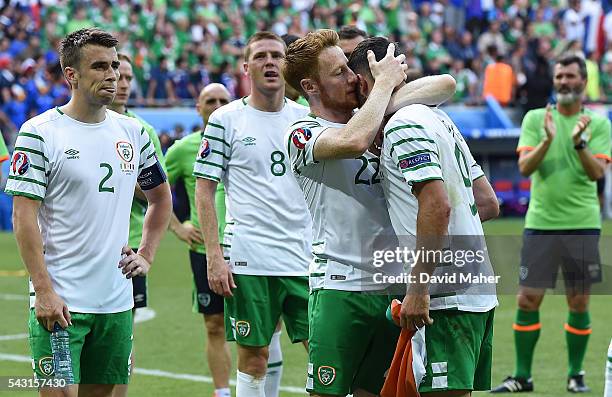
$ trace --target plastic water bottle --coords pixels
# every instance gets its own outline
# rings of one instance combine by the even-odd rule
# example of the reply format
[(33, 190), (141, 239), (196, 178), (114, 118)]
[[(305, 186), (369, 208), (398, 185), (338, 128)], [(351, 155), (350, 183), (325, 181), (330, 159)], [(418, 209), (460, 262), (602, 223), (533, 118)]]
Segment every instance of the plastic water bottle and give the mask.
[(54, 377), (65, 380), (66, 384), (74, 384), (74, 377), (70, 350), (69, 335), (68, 331), (64, 329), (56, 322), (53, 331), (50, 336), (51, 348), (53, 357)]
[(606, 365), (605, 382), (605, 386), (604, 397), (612, 397), (612, 339), (608, 350), (608, 355)]

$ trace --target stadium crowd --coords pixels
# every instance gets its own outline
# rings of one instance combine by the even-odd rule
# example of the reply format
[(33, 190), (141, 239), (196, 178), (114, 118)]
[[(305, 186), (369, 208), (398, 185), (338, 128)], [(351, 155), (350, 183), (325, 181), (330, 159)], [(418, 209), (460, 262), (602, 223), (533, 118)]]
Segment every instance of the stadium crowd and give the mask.
[(249, 93), (248, 80), (241, 71), (243, 46), (255, 31), (267, 29), (280, 35), (289, 34), (303, 36), (307, 31), (323, 27), (337, 29), (344, 25), (355, 26), (348, 34), (386, 35), (400, 43), (407, 56), (411, 77), (448, 72), (454, 76), (458, 83), (454, 101), (475, 104), (482, 103), (483, 92), (493, 94), (502, 104), (519, 105), (527, 110), (545, 105), (552, 89), (550, 65), (558, 54), (569, 49), (586, 54), (589, 73), (588, 99), (592, 101), (612, 101), (612, 13), (607, 3), (600, 0), (440, 0), (434, 1), (410, 0), (112, 0), (73, 1), (69, 0), (49, 0), (40, 2), (8, 2), (0, 12), (0, 129), (6, 134), (13, 132), (27, 119), (51, 107), (67, 103), (69, 92), (62, 75), (56, 50), (59, 40), (66, 34), (83, 27), (97, 26), (114, 33), (119, 38), (122, 51), (131, 55), (134, 60), (132, 103), (143, 106), (163, 106), (192, 105), (202, 87), (211, 82), (221, 82), (235, 98)]

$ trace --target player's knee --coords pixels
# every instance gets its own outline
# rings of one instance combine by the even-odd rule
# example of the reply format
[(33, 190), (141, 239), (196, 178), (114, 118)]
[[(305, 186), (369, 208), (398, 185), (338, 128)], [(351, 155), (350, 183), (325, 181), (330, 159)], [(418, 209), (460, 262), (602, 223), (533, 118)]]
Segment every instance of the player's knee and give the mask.
[(241, 347), (239, 349), (239, 361), (238, 366), (240, 371), (248, 374), (257, 378), (265, 376), (267, 371), (268, 357), (268, 349), (265, 347), (260, 348), (250, 347)]
[(206, 330), (209, 340), (225, 340), (225, 331), (223, 314), (217, 314), (213, 315), (204, 315), (205, 320)]
[(525, 311), (538, 311), (541, 301), (541, 296), (522, 294), (517, 295), (517, 304), (519, 309)]
[(568, 299), (568, 306), (570, 311), (573, 312), (582, 313), (588, 311), (588, 296), (573, 296), (569, 298)]
[(39, 395), (42, 397), (77, 397), (78, 393), (78, 387), (74, 386), (63, 388), (44, 388), (40, 389)]

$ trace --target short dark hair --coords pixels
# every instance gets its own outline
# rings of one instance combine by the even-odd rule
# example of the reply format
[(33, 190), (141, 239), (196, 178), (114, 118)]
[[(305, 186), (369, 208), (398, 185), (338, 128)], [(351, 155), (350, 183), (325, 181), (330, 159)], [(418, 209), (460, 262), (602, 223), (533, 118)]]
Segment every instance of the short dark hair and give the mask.
[(356, 26), (348, 25), (343, 25), (338, 31), (338, 38), (341, 40), (348, 40), (353, 39), (360, 36), (364, 38), (368, 38), (368, 34)]
[(274, 33), (269, 31), (261, 31), (252, 35), (248, 41), (245, 47), (244, 52), (244, 57), (246, 62), (248, 62), (250, 57), (251, 49), (251, 44), (259, 41), (266, 40), (274, 40), (279, 42), (283, 45), (285, 52), (287, 47), (287, 46), (281, 37)]
[(575, 63), (578, 64), (580, 74), (583, 79), (587, 79), (587, 72), (585, 60), (581, 56), (574, 54), (567, 54), (561, 56), (555, 63), (564, 66), (568, 66)]
[(344, 25), (337, 32), (340, 40), (349, 40), (360, 36), (365, 38), (369, 37), (368, 36), (366, 32), (360, 29), (355, 26), (348, 25)]
[(69, 34), (63, 39), (61, 41), (59, 46), (60, 62), (62, 70), (68, 67), (76, 67), (80, 64), (81, 50), (85, 45), (97, 45), (109, 48), (115, 47), (120, 43), (117, 39), (109, 33), (97, 28), (84, 28)]
[[(369, 63), (367, 57), (367, 53), (370, 49), (374, 53), (376, 60), (379, 61), (385, 57), (388, 47), (391, 42), (385, 37), (378, 36), (374, 37), (368, 38), (358, 44), (351, 54), (347, 65), (356, 73), (373, 78), (369, 67)], [(395, 43), (395, 56), (399, 56), (401, 52), (397, 43)]]
[(125, 53), (118, 53), (118, 57), (119, 61), (126, 61), (126, 62), (131, 64), (132, 62), (132, 60), (130, 56)]

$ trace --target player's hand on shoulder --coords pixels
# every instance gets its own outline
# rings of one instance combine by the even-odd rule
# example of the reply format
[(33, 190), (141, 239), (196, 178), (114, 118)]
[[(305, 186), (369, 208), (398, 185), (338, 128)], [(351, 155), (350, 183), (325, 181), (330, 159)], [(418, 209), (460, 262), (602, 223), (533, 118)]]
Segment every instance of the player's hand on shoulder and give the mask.
[(44, 326), (47, 330), (52, 331), (55, 323), (57, 322), (64, 329), (71, 325), (71, 316), (65, 302), (52, 290), (45, 291), (36, 291), (35, 312), (36, 317), (40, 324)]
[(128, 279), (141, 275), (146, 275), (150, 269), (151, 265), (143, 256), (136, 253), (129, 247), (125, 246), (122, 250), (122, 254), (123, 256), (119, 264), (118, 268), (120, 268), (122, 272)]
[(378, 84), (383, 83), (387, 85), (391, 88), (398, 86), (401, 83), (406, 80), (406, 75), (407, 65), (403, 63), (406, 55), (402, 54), (396, 57), (394, 55), (395, 47), (394, 43), (390, 43), (387, 49), (386, 56), (379, 61), (376, 61), (374, 53), (369, 50), (367, 56), (372, 75)]
[(232, 289), (236, 288), (231, 270), (228, 264), (222, 256), (218, 255), (207, 255), (207, 262), (208, 280), (210, 288), (217, 294), (226, 297), (233, 296)]

